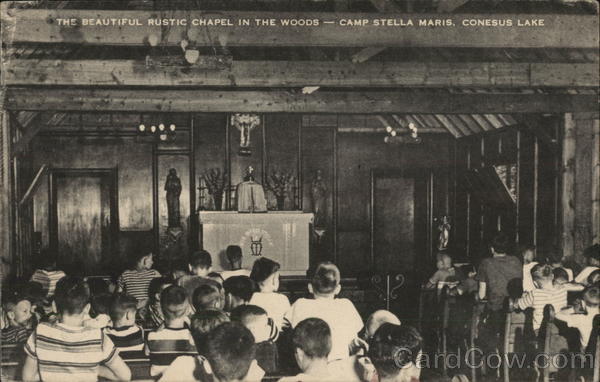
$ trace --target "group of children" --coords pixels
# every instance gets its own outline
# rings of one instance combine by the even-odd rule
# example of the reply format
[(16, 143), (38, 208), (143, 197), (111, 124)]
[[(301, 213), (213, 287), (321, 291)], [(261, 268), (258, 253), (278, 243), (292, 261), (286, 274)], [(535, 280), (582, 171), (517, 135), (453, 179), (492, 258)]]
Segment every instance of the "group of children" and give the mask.
[[(521, 261), (518, 257), (509, 255), (509, 241), (505, 235), (499, 234), (492, 241), (490, 245), (491, 256), (482, 260), (477, 271), (471, 266), (456, 269), (449, 254), (440, 254), (437, 265), (437, 270), (429, 280), (425, 287), (431, 288), (448, 286), (450, 295), (460, 295), (472, 293), (477, 299), (486, 303), (482, 323), (482, 344), (489, 352), (499, 348), (500, 337), (503, 331), (507, 309), (532, 310), (532, 330), (537, 335), (542, 324), (545, 305), (552, 305), (556, 313), (556, 318), (569, 326), (577, 329), (580, 341), (580, 350), (594, 351), (588, 348), (594, 317), (599, 313), (600, 293), (600, 245), (596, 244), (586, 249), (583, 255), (586, 260), (586, 266), (579, 272), (564, 265), (560, 256), (554, 251), (543, 261), (536, 260), (536, 249), (530, 246), (520, 249)], [(569, 301), (568, 292), (577, 292), (578, 297), (573, 301)]]
[(23, 381), (44, 380), (96, 380), (100, 377), (112, 380), (129, 380), (132, 376), (126, 361), (141, 358), (149, 359), (151, 377), (161, 381), (259, 381), (267, 374), (296, 375), (283, 378), (284, 382), (320, 380), (385, 381), (409, 381), (414, 377), (418, 378), (417, 355), (421, 350), (422, 340), (417, 330), (401, 325), (399, 319), (387, 311), (376, 311), (367, 321), (366, 327), (351, 300), (337, 297), (341, 290), (339, 269), (328, 261), (317, 266), (307, 286), (313, 298), (300, 298), (291, 305), (286, 295), (279, 293), (279, 263), (264, 257), (256, 260), (251, 270), (241, 269), (241, 250), (233, 245), (226, 251), (233, 269), (219, 274), (212, 272), (212, 259), (207, 251), (197, 251), (190, 255), (186, 271), (178, 267), (165, 277), (153, 269), (152, 253), (142, 254), (135, 259), (135, 266), (121, 274), (114, 286), (99, 279), (63, 275), (59, 280), (49, 277), (43, 288), (43, 299), (35, 299), (16, 292), (3, 306), (9, 322), (2, 331), (3, 342), (23, 343), (26, 355), (22, 370)]

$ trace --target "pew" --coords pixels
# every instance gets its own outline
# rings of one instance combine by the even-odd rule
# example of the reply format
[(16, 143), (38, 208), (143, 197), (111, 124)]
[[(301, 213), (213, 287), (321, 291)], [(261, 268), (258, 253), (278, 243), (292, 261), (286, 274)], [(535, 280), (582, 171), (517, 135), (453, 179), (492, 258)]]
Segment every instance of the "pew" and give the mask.
[(533, 335), (531, 327), (532, 323), (532, 308), (525, 311), (519, 311), (515, 310), (511, 303), (509, 307), (506, 317), (502, 350), (502, 360), (503, 382), (510, 382), (511, 376), (511, 357), (524, 357), (532, 350), (530, 344), (536, 338)]
[(25, 354), (23, 348), (24, 344), (3, 344), (0, 349), (1, 355), (1, 369), (0, 376), (3, 381), (15, 380), (19, 380), (20, 378), (22, 363), (25, 357)]
[(473, 350), (477, 348), (477, 341), (479, 337), (479, 327), (485, 308), (487, 302), (482, 300), (481, 301), (476, 299), (475, 304), (473, 308), (471, 316), (470, 331), (469, 342), (470, 350), (470, 357), (469, 361), (471, 366), (471, 382), (476, 382), (478, 377), (478, 373), (477, 372), (478, 368), (473, 366), (478, 364), (477, 363), (475, 358), (477, 354)]

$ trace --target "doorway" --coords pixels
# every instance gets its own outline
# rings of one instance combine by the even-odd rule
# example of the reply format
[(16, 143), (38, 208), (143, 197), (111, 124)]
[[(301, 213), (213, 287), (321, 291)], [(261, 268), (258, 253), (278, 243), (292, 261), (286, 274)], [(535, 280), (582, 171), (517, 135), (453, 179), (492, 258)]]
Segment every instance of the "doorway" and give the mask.
[(408, 171), (399, 169), (385, 170), (371, 170), (371, 267), (378, 274), (395, 273), (401, 273), (405, 275), (415, 274), (415, 271), (423, 265), (424, 261), (417, 261), (417, 259), (428, 259), (430, 255), (428, 241), (428, 217), (430, 213), (430, 172), (426, 170), (418, 171), (414, 170)]
[(74, 272), (86, 275), (94, 275), (107, 274), (111, 268), (118, 264), (118, 234), (119, 230), (118, 209), (118, 181), (116, 168), (108, 169), (51, 169), (49, 179), (49, 199), (50, 203), (49, 226), (49, 243), (51, 248), (55, 250), (58, 255), (57, 261), (63, 268), (73, 268)]

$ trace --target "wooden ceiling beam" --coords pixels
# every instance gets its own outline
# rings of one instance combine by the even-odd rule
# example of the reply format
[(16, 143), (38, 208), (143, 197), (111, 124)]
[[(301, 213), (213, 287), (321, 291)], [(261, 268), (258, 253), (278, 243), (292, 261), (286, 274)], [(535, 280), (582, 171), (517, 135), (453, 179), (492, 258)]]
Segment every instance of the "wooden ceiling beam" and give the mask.
[(81, 111), (177, 112), (235, 112), (344, 113), (354, 114), (411, 113), (438, 113), (442, 114), (489, 113), (548, 113), (596, 111), (598, 104), (598, 95), (568, 94), (442, 94), (435, 92), (385, 91), (322, 91), (307, 95), (298, 92), (280, 91), (237, 91), (169, 89), (161, 90), (87, 89), (62, 89), (58, 91), (54, 88), (7, 88), (4, 108), (8, 110)]
[[(509, 14), (502, 15), (502, 19), (511, 19), (516, 27), (508, 28), (463, 25), (491, 17), (483, 14), (451, 14), (446, 17), (452, 20), (454, 26), (442, 29), (436, 28), (402, 27), (401, 33), (398, 25), (384, 25), (374, 26), (374, 21), (380, 19), (411, 20), (418, 25), (419, 19), (439, 19), (439, 14), (364, 13), (256, 12), (219, 12), (212, 15), (202, 11), (168, 11), (169, 19), (188, 20), (188, 26), (176, 25), (166, 28), (156, 25), (148, 25), (148, 21), (161, 16), (154, 11), (88, 10), (9, 9), (2, 2), (3, 32), (3, 41), (8, 45), (19, 43), (68, 43), (72, 44), (148, 46), (149, 37), (154, 36), (162, 45), (177, 46), (184, 38), (194, 41), (197, 46), (218, 46), (225, 40), (228, 46), (262, 46), (283, 47), (287, 46), (379, 47), (409, 46), (416, 47), (511, 48), (581, 48), (598, 49), (598, 15), (529, 14), (527, 19), (544, 19), (545, 26), (533, 28), (517, 27), (517, 20), (522, 16)], [(73, 26), (59, 25), (59, 19), (77, 19), (79, 24), (91, 17), (95, 19), (137, 20), (142, 25), (102, 26), (81, 25)], [(243, 20), (249, 20), (251, 26), (190, 26), (192, 20), (206, 20), (227, 20), (236, 25)], [(279, 19), (293, 19), (318, 20), (319, 26), (295, 28), (283, 25)], [(369, 20), (367, 25), (347, 26), (341, 25), (341, 19), (354, 20)], [(257, 26), (254, 19), (275, 19), (275, 26)]]
[(275, 87), (301, 87), (310, 86), (333, 87), (487, 87), (519, 88), (526, 87), (584, 87), (597, 88), (600, 83), (597, 64), (477, 63), (453, 63), (371, 62), (358, 65), (349, 62), (327, 61), (234, 61), (231, 66), (205, 68), (186, 65), (152, 66), (142, 61), (128, 60), (35, 60), (13, 59), (4, 69), (4, 84), (8, 86), (140, 86), (149, 87), (170, 86)]

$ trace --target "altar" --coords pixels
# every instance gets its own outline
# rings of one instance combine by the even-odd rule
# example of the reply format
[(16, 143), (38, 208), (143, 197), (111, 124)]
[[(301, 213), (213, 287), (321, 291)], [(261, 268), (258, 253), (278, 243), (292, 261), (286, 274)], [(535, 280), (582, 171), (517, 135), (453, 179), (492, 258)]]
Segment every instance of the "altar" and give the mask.
[(281, 266), (280, 275), (305, 275), (309, 265), (309, 251), (310, 225), (313, 219), (313, 213), (282, 211), (274, 211), (266, 213), (239, 213), (235, 211), (202, 211), (199, 216), (202, 236), (202, 247), (213, 256), (213, 270), (218, 271), (230, 269), (224, 250), (230, 245), (238, 245), (242, 248), (243, 256), (242, 266), (250, 270), (255, 260), (261, 257), (266, 257), (278, 262)]

